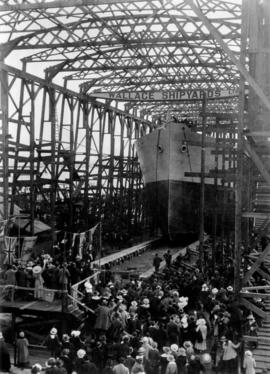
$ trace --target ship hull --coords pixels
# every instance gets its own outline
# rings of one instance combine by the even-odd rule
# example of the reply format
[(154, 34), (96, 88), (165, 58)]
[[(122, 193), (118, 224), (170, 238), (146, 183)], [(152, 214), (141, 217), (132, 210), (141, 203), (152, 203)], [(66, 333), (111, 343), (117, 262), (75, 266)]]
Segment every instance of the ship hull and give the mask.
[[(200, 212), (199, 208), (200, 204), (200, 185), (197, 183), (186, 182), (174, 180), (165, 181), (153, 182), (146, 185), (144, 191), (144, 195), (145, 207), (148, 213), (153, 217), (155, 226), (159, 226), (164, 236), (168, 236), (172, 240), (182, 236), (198, 236), (199, 232)], [(216, 192), (213, 185), (206, 185), (205, 192), (205, 201), (207, 208), (204, 213), (205, 217), (205, 231), (207, 232), (211, 231), (213, 224), (213, 198)]]
[[(184, 129), (178, 125), (172, 124), (171, 126), (154, 132), (145, 136), (138, 141), (136, 145), (139, 159), (144, 180), (144, 204), (147, 212), (152, 218), (154, 226), (160, 228), (164, 236), (168, 237), (172, 240), (185, 236), (198, 236), (200, 229), (200, 215), (201, 181), (199, 177), (194, 178), (186, 173), (191, 171), (197, 173), (201, 171), (201, 148), (199, 145), (201, 140), (201, 136), (193, 133), (188, 129)], [(214, 229), (218, 232), (226, 227), (226, 231), (230, 229), (233, 216), (235, 216), (228, 204), (226, 212), (221, 212), (218, 207), (219, 202), (223, 200), (224, 190), (219, 188), (221, 185), (220, 180), (214, 184), (214, 179), (205, 179), (204, 228), (205, 232), (212, 233)], [(211, 153), (211, 148), (205, 149), (205, 164), (207, 174), (210, 170), (215, 168), (215, 161), (214, 157)], [(193, 145), (183, 152), (182, 149), (183, 144), (187, 145), (192, 141)], [(207, 140), (210, 144), (213, 139), (209, 138)], [(216, 223), (213, 222), (216, 215)]]

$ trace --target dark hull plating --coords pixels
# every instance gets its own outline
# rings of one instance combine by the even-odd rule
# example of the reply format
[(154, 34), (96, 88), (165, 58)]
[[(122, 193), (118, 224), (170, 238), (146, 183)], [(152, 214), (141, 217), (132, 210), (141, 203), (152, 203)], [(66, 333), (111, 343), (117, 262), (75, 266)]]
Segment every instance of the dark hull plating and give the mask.
[[(153, 218), (155, 225), (161, 229), (163, 235), (170, 238), (170, 240), (175, 240), (181, 237), (198, 237), (200, 226), (200, 184), (189, 182), (171, 181), (164, 181), (148, 183), (145, 187), (144, 194), (145, 206), (148, 212)], [(214, 221), (214, 210), (218, 208), (218, 204), (223, 197), (221, 191), (217, 191), (213, 185), (205, 185), (205, 209), (204, 213), (205, 223), (205, 232), (212, 233), (215, 226)], [(228, 204), (225, 214), (223, 213), (224, 218), (222, 220), (222, 212), (218, 211), (217, 215), (216, 228), (218, 234), (222, 231), (221, 223), (225, 231), (231, 231), (234, 212), (231, 204)]]

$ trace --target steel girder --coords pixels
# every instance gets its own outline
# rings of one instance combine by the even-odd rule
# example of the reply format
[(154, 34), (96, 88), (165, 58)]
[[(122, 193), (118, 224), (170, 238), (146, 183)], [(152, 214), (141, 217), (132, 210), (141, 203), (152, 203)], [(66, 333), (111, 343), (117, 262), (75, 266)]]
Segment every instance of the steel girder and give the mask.
[[(234, 88), (238, 86), (239, 76), (223, 49), (219, 47), (214, 39), (187, 1), (182, 0), (168, 1), (70, 1), (66, 2), (58, 1), (28, 1), (21, 4), (8, 0), (0, 9), (0, 34), (2, 38), (2, 57), (9, 56), (10, 52), (23, 51), (28, 52), (24, 59), (27, 63), (27, 71), (44, 63), (52, 80), (64, 75), (72, 87), (74, 81), (84, 84), (82, 91), (87, 92), (97, 89), (101, 90), (142, 89), (165, 89), (170, 87), (195, 88), (205, 88)], [(200, 0), (198, 3), (202, 12), (219, 32), (222, 39), (237, 56), (240, 52), (241, 1), (236, 0), (230, 1)], [(190, 83), (184, 81), (188, 78), (192, 79)], [(38, 49), (37, 53), (32, 52)]]
[[(86, 95), (77, 94), (29, 74), (1, 64), (1, 88), (2, 98), (1, 137), (5, 158), (1, 158), (3, 180), (1, 197), (5, 199), (4, 219), (14, 214), (15, 204), (31, 215), (31, 222), (38, 217), (56, 230), (58, 201), (66, 201), (69, 205), (69, 221), (65, 225), (73, 230), (77, 225), (80, 229), (86, 228), (89, 223), (87, 218), (91, 212), (95, 219), (113, 217), (113, 201), (117, 200), (122, 201), (121, 211), (128, 221), (129, 227), (142, 225), (142, 202), (140, 197), (142, 183), (134, 148), (134, 140), (151, 130), (151, 123), (132, 114), (89, 99)], [(75, 211), (78, 206), (83, 206), (80, 218)], [(19, 92), (18, 102), (13, 99)], [(30, 230), (32, 234), (34, 229), (32, 224)], [(107, 209), (112, 209), (109, 215)]]

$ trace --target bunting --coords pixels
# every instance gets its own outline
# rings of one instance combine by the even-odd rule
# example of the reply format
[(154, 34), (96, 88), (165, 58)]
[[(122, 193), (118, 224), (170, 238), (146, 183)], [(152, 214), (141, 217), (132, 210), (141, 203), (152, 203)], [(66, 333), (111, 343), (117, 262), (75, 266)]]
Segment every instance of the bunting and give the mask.
[(72, 233), (72, 242), (71, 246), (73, 250), (77, 249), (77, 254), (78, 258), (82, 259), (85, 251), (89, 254), (91, 255), (92, 248), (93, 238), (94, 233), (100, 223), (97, 223), (97, 224), (88, 230), (84, 232), (78, 233)]

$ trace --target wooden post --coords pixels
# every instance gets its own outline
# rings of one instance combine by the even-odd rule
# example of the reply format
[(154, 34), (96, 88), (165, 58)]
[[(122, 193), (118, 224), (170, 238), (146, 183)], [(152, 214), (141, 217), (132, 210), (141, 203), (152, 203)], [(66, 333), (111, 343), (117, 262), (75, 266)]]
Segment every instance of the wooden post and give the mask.
[[(235, 200), (235, 221), (234, 244), (234, 289), (236, 298), (239, 298), (240, 290), (241, 286), (240, 281), (241, 253), (241, 248), (242, 234), (241, 230), (242, 222), (242, 189), (243, 167), (243, 145), (244, 111), (245, 89), (245, 80), (242, 74), (240, 79), (239, 96), (239, 105), (238, 128), (237, 134), (238, 136), (237, 161), (237, 173), (236, 177)], [(244, 6), (245, 2), (243, 2), (242, 17), (241, 53), (240, 58), (240, 62), (243, 66), (245, 61), (246, 46), (247, 26), (246, 7)]]
[(204, 271), (204, 246), (203, 248), (204, 242), (204, 221), (205, 199), (205, 137), (206, 115), (205, 116), (206, 109), (206, 95), (204, 92), (204, 95), (202, 105), (202, 127), (201, 150), (201, 185), (200, 208), (200, 221), (199, 242), (200, 264), (201, 269)]
[(12, 313), (12, 317), (11, 334), (11, 338), (13, 346), (14, 352), (14, 365), (16, 364), (17, 358), (16, 340), (16, 314), (14, 313)]
[[(3, 219), (6, 220), (8, 219), (8, 199), (9, 165), (9, 159), (8, 154), (9, 150), (8, 145), (8, 74), (5, 70), (0, 70), (0, 104), (2, 112), (2, 125), (0, 129), (0, 138), (2, 141), (2, 152), (1, 152), (3, 168), (3, 174), (1, 178), (3, 182), (3, 196), (2, 200), (3, 208)], [(4, 225), (4, 235), (6, 234), (6, 230), (7, 225)]]

